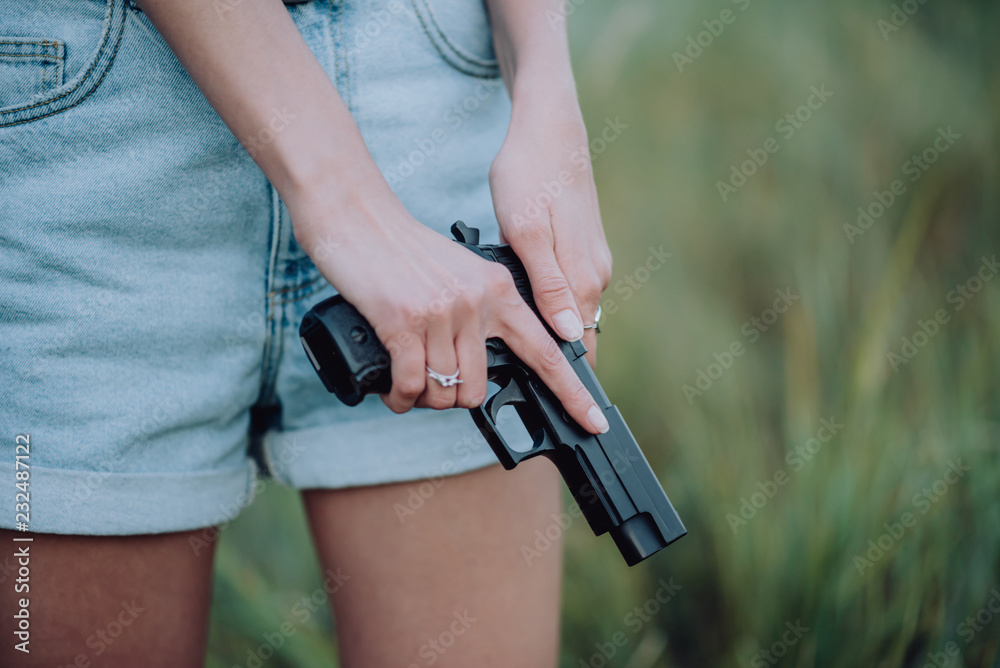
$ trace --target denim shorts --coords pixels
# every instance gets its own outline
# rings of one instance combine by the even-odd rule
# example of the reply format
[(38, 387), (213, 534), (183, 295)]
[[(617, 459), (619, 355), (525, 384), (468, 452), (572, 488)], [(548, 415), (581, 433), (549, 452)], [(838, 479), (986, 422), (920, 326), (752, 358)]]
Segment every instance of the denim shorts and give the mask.
[[(30, 435), (30, 499), (30, 531), (110, 536), (188, 530), (228, 521), (248, 500), (262, 473), (297, 489), (350, 487), (420, 479), (472, 470), (497, 462), (465, 410), (390, 412), (376, 395), (349, 409), (324, 390), (301, 346), (296, 328), (311, 305), (336, 294), (295, 241), (286, 208), (253, 161), (217, 116), (144, 14), (128, 0), (5, 0), (0, 9), (0, 481), (13, 490), (17, 435)], [(286, 7), (304, 38), (349, 107), (380, 169), (412, 216), (443, 234), (457, 218), (481, 228), (485, 243), (498, 242), (487, 171), (505, 136), (511, 105), (500, 78), (483, 0), (314, 0)], [(220, 26), (241, 0), (213, 2)], [(14, 502), (0, 511), (0, 527), (15, 527)], [(275, 128), (288, 111), (275, 108)], [(267, 130), (250, 140), (267, 143)]]

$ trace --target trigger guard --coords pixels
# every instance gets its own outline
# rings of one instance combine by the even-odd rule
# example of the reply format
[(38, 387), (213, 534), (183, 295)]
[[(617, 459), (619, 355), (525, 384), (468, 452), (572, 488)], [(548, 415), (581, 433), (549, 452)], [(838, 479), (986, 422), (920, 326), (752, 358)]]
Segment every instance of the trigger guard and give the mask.
[(508, 405), (528, 402), (522, 391), (518, 383), (511, 377), (504, 386), (487, 401), (486, 408), (492, 422), (496, 424), (499, 412), (502, 407)]

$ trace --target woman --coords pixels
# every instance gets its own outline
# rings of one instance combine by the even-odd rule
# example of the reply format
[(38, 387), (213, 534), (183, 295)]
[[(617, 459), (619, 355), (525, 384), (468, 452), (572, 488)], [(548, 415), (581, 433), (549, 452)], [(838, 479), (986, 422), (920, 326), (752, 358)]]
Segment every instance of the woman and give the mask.
[[(593, 364), (595, 315), (611, 270), (569, 61), (564, 15), (560, 0), (383, 0), (283, 4), (274, 0), (23, 0), (5, 4), (0, 41), (0, 166), (2, 170), (4, 434), (30, 433), (31, 654), (0, 648), (5, 666), (101, 661), (101, 665), (193, 666), (204, 660), (214, 526), (231, 518), (252, 494), (257, 467), (301, 491), (324, 571), (339, 574), (333, 597), (343, 666), (550, 666), (556, 664), (561, 563), (557, 549), (526, 565), (519, 549), (560, 510), (560, 482), (547, 462), (502, 472), (464, 411), (487, 397), (484, 339), (498, 335), (541, 375), (576, 420), (596, 434), (608, 426), (505, 271), (449, 241), (446, 229), (457, 217), (483, 229), (483, 242), (507, 241), (524, 261), (544, 320), (567, 341), (583, 337)], [(297, 342), (297, 326), (308, 307), (334, 293), (334, 286), (367, 317), (392, 353), (392, 392), (349, 409), (324, 391)], [(447, 473), (418, 513), (398, 515), (412, 481)], [(92, 635), (122, 615), (130, 604), (128, 629), (106, 643)], [(5, 444), (4, 479), (15, 480), (13, 443)], [(3, 586), (4, 610), (15, 610), (17, 593)], [(429, 643), (447, 631), (456, 639), (448, 647)], [(15, 529), (14, 512), (4, 514), (4, 529)], [(460, 384), (438, 382), (437, 376), (459, 375)]]

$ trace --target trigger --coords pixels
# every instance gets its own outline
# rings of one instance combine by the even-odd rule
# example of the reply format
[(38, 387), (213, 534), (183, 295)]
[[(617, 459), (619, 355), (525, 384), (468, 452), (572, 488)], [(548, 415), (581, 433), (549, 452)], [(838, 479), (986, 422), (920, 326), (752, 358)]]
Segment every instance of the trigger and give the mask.
[(518, 403), (526, 403), (527, 399), (524, 396), (518, 383), (511, 378), (501, 389), (488, 400), (486, 407), (492, 421), (496, 423), (497, 417), (500, 409), (506, 405)]

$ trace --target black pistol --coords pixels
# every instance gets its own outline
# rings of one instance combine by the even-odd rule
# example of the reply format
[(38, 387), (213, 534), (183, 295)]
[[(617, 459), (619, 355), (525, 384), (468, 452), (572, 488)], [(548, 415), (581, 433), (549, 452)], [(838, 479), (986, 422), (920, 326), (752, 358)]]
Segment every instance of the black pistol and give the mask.
[[(472, 417), (504, 468), (510, 470), (523, 460), (540, 455), (548, 457), (557, 467), (596, 536), (609, 531), (629, 567), (635, 565), (686, 534), (686, 530), (617, 408), (611, 404), (586, 359), (583, 341), (565, 342), (542, 321), (608, 420), (610, 431), (596, 436), (588, 432), (567, 415), (558, 399), (529, 367), (498, 338), (487, 340), (488, 379), (501, 388), (481, 405), (470, 410)], [(390, 356), (365, 318), (339, 294), (312, 307), (300, 324), (300, 336), (307, 355), (327, 389), (349, 406), (357, 405), (368, 393), (386, 393), (391, 389)], [(458, 243), (483, 257), (509, 268), (521, 296), (537, 314), (526, 271), (509, 245), (478, 245), (479, 231), (458, 221), (450, 228)], [(532, 440), (530, 450), (518, 451), (509, 446), (498, 428), (499, 411), (505, 406), (513, 406)]]

